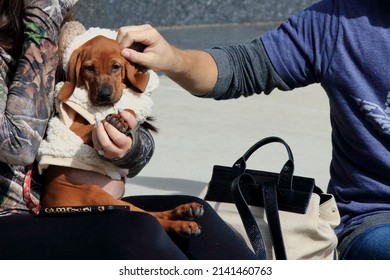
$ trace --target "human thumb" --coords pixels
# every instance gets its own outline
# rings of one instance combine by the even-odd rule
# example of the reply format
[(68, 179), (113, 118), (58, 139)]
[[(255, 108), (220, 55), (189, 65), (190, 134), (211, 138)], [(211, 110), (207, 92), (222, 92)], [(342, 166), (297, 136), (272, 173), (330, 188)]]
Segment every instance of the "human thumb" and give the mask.
[(126, 48), (121, 51), (121, 55), (129, 61), (129, 62), (145, 66), (147, 65), (144, 65), (144, 61), (142, 59), (142, 53), (134, 50), (132, 49)]
[(136, 62), (134, 61), (136, 58), (136, 54), (133, 53), (136, 51), (126, 48), (121, 51), (122, 56), (126, 58), (128, 60), (132, 62)]

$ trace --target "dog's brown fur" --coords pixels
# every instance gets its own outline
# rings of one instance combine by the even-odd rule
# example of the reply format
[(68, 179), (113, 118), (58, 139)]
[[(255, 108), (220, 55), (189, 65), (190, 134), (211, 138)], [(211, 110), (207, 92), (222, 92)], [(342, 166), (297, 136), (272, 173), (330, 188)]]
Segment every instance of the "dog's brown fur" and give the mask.
[[(140, 93), (144, 92), (149, 77), (147, 73), (140, 71), (121, 56), (119, 44), (115, 41), (102, 36), (97, 36), (83, 45), (72, 53), (69, 63), (68, 80), (64, 85), (59, 93), (58, 100), (63, 101), (69, 98), (76, 87), (84, 86), (88, 92), (90, 101), (96, 106), (114, 104), (121, 98), (122, 90), (128, 86)], [(125, 205), (130, 206), (130, 211), (146, 212), (144, 210), (126, 202), (115, 198), (96, 184), (81, 184), (70, 175), (71, 168), (56, 166), (50, 166), (45, 173), (46, 188), (42, 201), (42, 207), (75, 206), (110, 205)], [(188, 221), (203, 214), (203, 206), (197, 203), (190, 203), (178, 206), (174, 209), (161, 212), (147, 212), (156, 217), (164, 229), (170, 232), (175, 232), (181, 235), (186, 236), (199, 233), (201, 229), (196, 222)], [(88, 124), (86, 120), (70, 108), (65, 107), (68, 114), (74, 121), (70, 128), (75, 133), (80, 136), (86, 144), (92, 146), (92, 132), (94, 125)], [(119, 115), (110, 116), (111, 119), (119, 120), (118, 126), (127, 125)], [(127, 109), (133, 114), (133, 110)]]

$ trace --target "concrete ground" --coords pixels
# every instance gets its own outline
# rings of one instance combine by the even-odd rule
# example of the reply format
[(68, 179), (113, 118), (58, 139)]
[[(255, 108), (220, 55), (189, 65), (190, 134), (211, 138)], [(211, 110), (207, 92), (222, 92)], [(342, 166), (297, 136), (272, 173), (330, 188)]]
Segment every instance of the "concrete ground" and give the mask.
[[(151, 161), (138, 176), (129, 180), (126, 195), (149, 194), (185, 194), (198, 195), (210, 179), (212, 170), (214, 164), (230, 166), (255, 142), (267, 136), (279, 136), (289, 143), (293, 151), (296, 165), (295, 175), (315, 178), (318, 185), (324, 189), (329, 179), (329, 164), (331, 155), (329, 118), (327, 97), (320, 86), (316, 85), (290, 92), (274, 91), (270, 96), (262, 95), (228, 101), (218, 101), (197, 98), (192, 96), (169, 79), (163, 76), (158, 90), (154, 92), (154, 108), (155, 124), (160, 130), (154, 137), (156, 146), (154, 155)], [(263, 148), (253, 155), (248, 162), (248, 168), (268, 170), (278, 172), (287, 158), (284, 146), (277, 144), (271, 144)]]
[[(295, 162), (295, 175), (315, 178), (318, 186), (325, 190), (329, 179), (329, 166), (331, 155), (329, 112), (329, 104), (325, 93), (318, 84), (288, 92), (283, 92), (276, 90), (268, 96), (263, 94), (235, 100), (219, 101), (194, 97), (181, 88), (165, 76), (160, 76), (160, 88), (153, 93), (154, 103), (153, 114), (156, 119), (155, 124), (160, 130), (154, 137), (156, 146), (154, 155), (150, 163), (134, 178), (128, 180), (126, 195), (171, 194), (185, 194), (198, 196), (211, 178), (212, 170), (214, 164), (230, 166), (251, 146), (257, 141), (268, 136), (279, 136), (289, 143), (294, 154)], [(274, 22), (269, 25), (246, 25), (242, 26), (196, 27), (173, 29), (161, 29), (162, 34), (172, 43), (183, 48), (207, 48), (213, 46), (241, 42), (255, 37), (276, 25)], [(279, 144), (271, 144), (263, 148), (253, 155), (248, 162), (248, 168), (279, 172), (287, 157), (284, 147)]]

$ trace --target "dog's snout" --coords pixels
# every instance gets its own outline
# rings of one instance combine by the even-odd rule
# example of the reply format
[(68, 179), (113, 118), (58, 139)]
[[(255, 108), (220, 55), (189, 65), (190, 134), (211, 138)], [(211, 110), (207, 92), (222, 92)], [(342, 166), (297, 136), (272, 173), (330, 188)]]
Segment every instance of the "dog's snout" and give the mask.
[(99, 89), (98, 94), (98, 101), (99, 103), (103, 103), (110, 102), (111, 101), (112, 93), (112, 88), (108, 86), (103, 86)]
[(94, 81), (90, 83), (89, 92), (89, 97), (91, 102), (95, 105), (106, 106), (115, 104), (121, 97), (121, 90), (116, 87), (114, 80), (109, 77), (97, 77)]

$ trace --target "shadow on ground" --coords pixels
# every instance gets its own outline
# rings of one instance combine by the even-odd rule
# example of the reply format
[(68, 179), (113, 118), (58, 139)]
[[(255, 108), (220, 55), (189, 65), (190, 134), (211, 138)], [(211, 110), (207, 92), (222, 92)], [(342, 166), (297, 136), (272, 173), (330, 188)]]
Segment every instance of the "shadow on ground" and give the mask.
[(142, 189), (149, 189), (148, 193), (153, 193), (157, 194), (161, 192), (165, 194), (167, 193), (188, 195), (199, 196), (199, 195), (205, 187), (207, 183), (198, 181), (176, 178), (149, 177), (143, 176), (138, 176), (133, 178), (128, 181), (129, 195), (142, 195)]

